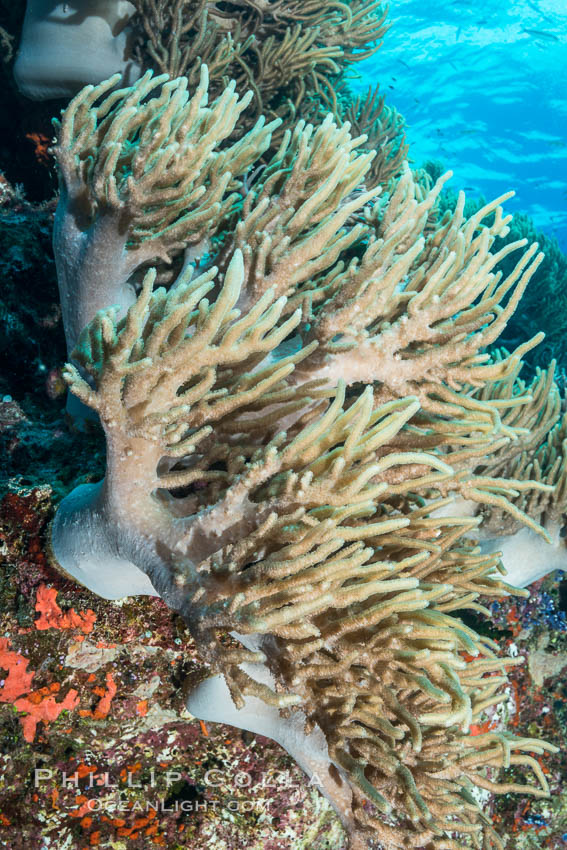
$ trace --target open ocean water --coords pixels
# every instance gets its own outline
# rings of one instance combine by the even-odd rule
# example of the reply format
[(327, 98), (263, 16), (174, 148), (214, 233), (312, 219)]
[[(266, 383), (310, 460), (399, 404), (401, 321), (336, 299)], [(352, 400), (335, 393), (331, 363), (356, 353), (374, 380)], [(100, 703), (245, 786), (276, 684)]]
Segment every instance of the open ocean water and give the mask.
[(489, 200), (513, 188), (517, 196), (505, 205), (509, 211), (523, 211), (532, 217), (537, 228), (557, 238), (564, 252), (567, 248), (567, 0), (481, 0), (472, 4), (467, 0), (451, 0), (442, 3), (419, 0), (394, 0), (390, 6), (391, 29), (386, 33), (382, 50), (355, 68), (362, 76), (352, 84), (360, 92), (379, 81), (389, 104), (396, 107), (406, 119), (410, 155), (417, 167), (427, 160), (436, 160), (455, 173), (450, 185), (454, 189), (466, 188), (468, 197), (483, 195)]

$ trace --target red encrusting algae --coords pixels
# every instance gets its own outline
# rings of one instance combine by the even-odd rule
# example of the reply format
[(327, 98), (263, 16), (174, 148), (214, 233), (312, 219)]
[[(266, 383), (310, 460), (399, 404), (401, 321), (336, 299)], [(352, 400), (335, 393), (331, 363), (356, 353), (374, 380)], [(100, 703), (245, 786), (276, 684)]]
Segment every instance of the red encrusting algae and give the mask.
[(92, 631), (97, 616), (91, 609), (78, 613), (72, 608), (64, 613), (56, 602), (57, 592), (55, 588), (40, 584), (37, 593), (35, 609), (41, 616), (33, 623), (37, 629), (42, 630), (51, 628), (62, 629), (81, 629), (86, 635)]
[(18, 652), (11, 650), (8, 639), (2, 638), (0, 642), (0, 667), (8, 671), (7, 677), (0, 689), (0, 702), (12, 703), (18, 711), (25, 713), (20, 717), (24, 739), (30, 743), (34, 741), (38, 722), (42, 721), (46, 724), (58, 718), (62, 711), (74, 709), (80, 701), (76, 689), (70, 689), (62, 701), (58, 703), (54, 695), (60, 690), (60, 683), (53, 683), (36, 691), (29, 691), (35, 672), (27, 672), (28, 661)]
[(79, 713), (82, 717), (90, 716), (96, 719), (103, 719), (108, 716), (110, 709), (111, 702), (117, 691), (117, 687), (111, 672), (106, 672), (106, 689), (102, 687), (95, 687), (93, 692), (101, 698), (95, 709), (92, 711), (85, 709), (80, 710)]

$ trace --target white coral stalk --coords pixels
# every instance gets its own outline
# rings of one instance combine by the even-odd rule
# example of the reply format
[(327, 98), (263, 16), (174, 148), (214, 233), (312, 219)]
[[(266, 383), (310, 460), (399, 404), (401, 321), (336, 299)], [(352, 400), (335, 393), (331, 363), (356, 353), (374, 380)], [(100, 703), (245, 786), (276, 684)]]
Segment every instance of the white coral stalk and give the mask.
[(132, 58), (127, 56), (128, 22), (136, 8), (127, 0), (74, 0), (70, 2), (58, 2), (54, 0), (27, 0), (22, 35), (14, 68), (14, 76), (20, 91), (28, 97), (38, 100), (73, 96), (83, 85), (99, 83), (118, 71), (124, 84), (131, 84), (140, 74), (140, 67)]

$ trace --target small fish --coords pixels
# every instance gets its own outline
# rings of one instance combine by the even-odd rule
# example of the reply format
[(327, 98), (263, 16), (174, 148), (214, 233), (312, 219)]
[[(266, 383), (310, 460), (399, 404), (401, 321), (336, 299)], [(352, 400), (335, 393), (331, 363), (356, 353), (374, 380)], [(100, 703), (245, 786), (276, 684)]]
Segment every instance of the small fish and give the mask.
[(536, 5), (532, 0), (527, 0), (528, 5), (539, 15), (552, 23), (554, 23), (553, 19), (543, 13)]
[(553, 33), (543, 30), (528, 28), (523, 28), (522, 31), (527, 34), (532, 35), (537, 38), (544, 38), (553, 41), (559, 42), (560, 38)]

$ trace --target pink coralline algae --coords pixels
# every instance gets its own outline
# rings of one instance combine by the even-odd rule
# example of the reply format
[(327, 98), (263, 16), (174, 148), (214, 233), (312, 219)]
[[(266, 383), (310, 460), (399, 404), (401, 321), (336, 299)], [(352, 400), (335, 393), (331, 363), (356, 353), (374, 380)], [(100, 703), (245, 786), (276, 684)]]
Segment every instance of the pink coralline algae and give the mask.
[(11, 702), (20, 695), (29, 692), (34, 675), (33, 672), (27, 670), (29, 661), (18, 653), (9, 649), (9, 641), (5, 638), (0, 638), (0, 667), (8, 671), (8, 675), (4, 681), (0, 693), (0, 701), (5, 702)]
[(34, 624), (39, 631), (51, 628), (62, 629), (72, 629), (77, 628), (86, 634), (91, 633), (97, 615), (91, 609), (78, 613), (72, 608), (64, 613), (56, 601), (57, 592), (55, 588), (43, 584), (38, 588), (35, 610), (41, 614)]
[(57, 703), (55, 695), (60, 689), (59, 683), (53, 683), (36, 691), (29, 691), (35, 672), (26, 670), (29, 662), (18, 652), (11, 650), (9, 640), (3, 637), (0, 641), (0, 667), (9, 672), (0, 690), (0, 702), (12, 703), (18, 711), (24, 713), (20, 718), (24, 739), (30, 743), (34, 741), (38, 722), (42, 721), (46, 724), (57, 719), (62, 711), (74, 709), (80, 701), (76, 689), (70, 689), (62, 701)]
[(91, 716), (96, 719), (104, 719), (109, 713), (112, 700), (117, 691), (117, 687), (111, 672), (106, 672), (106, 688), (98, 687), (93, 690), (101, 698), (94, 711), (86, 710), (80, 710), (79, 713), (82, 716)]

